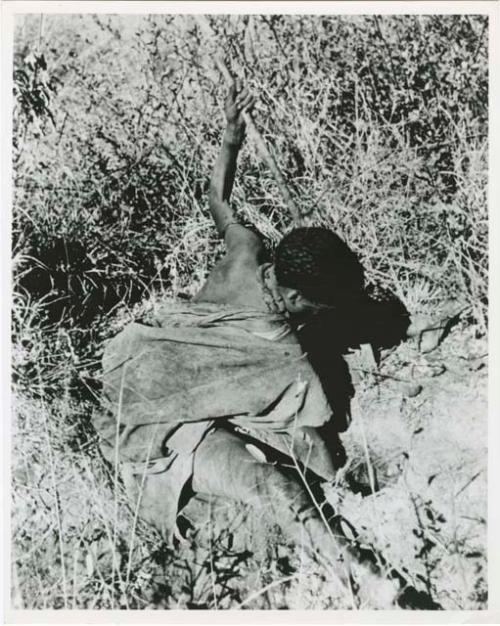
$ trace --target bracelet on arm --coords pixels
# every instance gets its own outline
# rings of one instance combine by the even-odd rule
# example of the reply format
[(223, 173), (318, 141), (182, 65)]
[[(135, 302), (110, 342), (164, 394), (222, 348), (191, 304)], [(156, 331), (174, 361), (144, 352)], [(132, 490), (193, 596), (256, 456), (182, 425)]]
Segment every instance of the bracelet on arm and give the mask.
[(221, 234), (222, 238), (225, 238), (226, 232), (229, 227), (233, 225), (238, 225), (250, 231), (259, 237), (265, 246), (267, 246), (265, 238), (258, 228), (246, 217), (244, 213), (240, 213), (235, 216), (235, 218), (228, 222), (224, 227)]
[(240, 222), (238, 221), (229, 221), (224, 227), (222, 231), (221, 235), (224, 240), (226, 233), (226, 232), (229, 227), (233, 225), (240, 225)]

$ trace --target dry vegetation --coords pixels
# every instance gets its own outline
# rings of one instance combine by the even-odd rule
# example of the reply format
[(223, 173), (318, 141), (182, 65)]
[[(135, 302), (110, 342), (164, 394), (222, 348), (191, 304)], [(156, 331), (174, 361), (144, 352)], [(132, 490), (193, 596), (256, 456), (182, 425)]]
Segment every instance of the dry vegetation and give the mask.
[[(14, 268), (13, 351), (14, 362), (12, 603), (17, 608), (346, 608), (360, 606), (360, 599), (334, 590), (328, 574), (284, 542), (276, 528), (263, 533), (259, 514), (234, 505), (193, 504), (195, 530), (187, 544), (173, 547), (132, 517), (100, 456), (89, 420), (97, 408), (98, 370), (102, 341), (162, 297), (194, 292), (221, 250), (207, 208), (207, 183), (220, 139), (224, 85), (211, 63), (214, 41), (221, 42), (260, 100), (255, 119), (291, 182), (307, 221), (332, 226), (363, 256), (369, 278), (395, 291), (412, 311), (434, 316), (444, 301), (459, 297), (470, 308), (442, 346), (425, 356), (411, 342), (386, 355), (377, 369), (357, 353), (349, 357), (358, 390), (353, 423), (345, 438), (351, 464), (328, 495), (368, 541), (377, 545), (391, 562), (421, 580), (445, 608), (486, 608), (486, 452), (487, 202), (487, 20), (482, 16), (386, 17), (210, 17), (215, 41), (200, 31), (194, 18), (165, 16), (27, 16), (18, 19), (15, 36), (14, 182), (13, 241)], [(242, 153), (234, 202), (273, 244), (290, 223), (274, 181), (249, 144)], [(381, 489), (366, 498), (349, 490), (346, 476), (367, 469)]]

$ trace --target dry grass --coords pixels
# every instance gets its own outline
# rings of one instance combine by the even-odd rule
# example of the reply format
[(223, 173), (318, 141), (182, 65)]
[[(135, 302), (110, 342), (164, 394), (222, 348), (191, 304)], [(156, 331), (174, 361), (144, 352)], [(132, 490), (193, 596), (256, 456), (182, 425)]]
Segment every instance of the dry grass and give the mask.
[[(353, 608), (361, 599), (335, 587), (333, 575), (284, 541), (276, 527), (263, 532), (260, 514), (228, 503), (193, 503), (196, 526), (187, 543), (174, 548), (134, 519), (101, 456), (89, 421), (98, 399), (97, 374), (103, 341), (130, 320), (156, 307), (163, 297), (195, 293), (221, 249), (207, 211), (206, 192), (223, 122), (221, 104), (225, 87), (209, 61), (213, 46), (190, 17), (28, 16), (18, 19), (15, 43), (15, 194), (13, 220), (14, 294), (13, 548), (12, 603), (16, 608)], [(486, 477), (485, 336), (487, 328), (487, 29), (484, 17), (351, 18), (219, 16), (210, 19), (218, 41), (224, 41), (235, 66), (261, 98), (255, 118), (300, 201), (305, 222), (334, 227), (363, 258), (369, 279), (393, 290), (412, 311), (432, 316), (451, 298), (458, 297), (469, 306), (464, 320), (438, 349), (424, 356), (410, 343), (390, 352), (376, 371), (359, 353), (349, 357), (358, 390), (353, 424), (345, 437), (351, 464), (328, 495), (366, 539), (430, 590), (445, 609), (486, 607)], [(242, 152), (234, 204), (259, 227), (272, 246), (291, 223), (274, 181), (249, 143)], [(348, 478), (368, 471), (382, 489), (364, 498), (348, 489)], [(375, 598), (360, 608), (377, 606)]]
[[(265, 528), (261, 512), (222, 502), (192, 504), (186, 513), (195, 525), (186, 543), (173, 549), (148, 528), (133, 526), (133, 514), (118, 494), (116, 517), (112, 475), (102, 463), (93, 440), (78, 449), (73, 449), (75, 415), (80, 406), (20, 400), (16, 405), (17, 427), (14, 436), (13, 564), (15, 569), (13, 597), (19, 607), (121, 608), (352, 608), (354, 602), (344, 591), (339, 592), (330, 572), (284, 541), (278, 529)], [(346, 474), (365, 473), (366, 452), (362, 442), (368, 441), (368, 458), (381, 490), (367, 497), (352, 493), (344, 476), (326, 493), (332, 503), (356, 527), (364, 541), (379, 548), (392, 565), (409, 573), (411, 580), (429, 589), (445, 609), (472, 609), (486, 606), (486, 376), (478, 368), (484, 361), (481, 344), (465, 329), (457, 329), (437, 353), (424, 359), (412, 347), (402, 346), (381, 369), (383, 376), (397, 376), (397, 381), (364, 374), (360, 381), (353, 423), (344, 439), (350, 455)], [(423, 391), (413, 399), (406, 396), (406, 385), (401, 378), (423, 385)]]

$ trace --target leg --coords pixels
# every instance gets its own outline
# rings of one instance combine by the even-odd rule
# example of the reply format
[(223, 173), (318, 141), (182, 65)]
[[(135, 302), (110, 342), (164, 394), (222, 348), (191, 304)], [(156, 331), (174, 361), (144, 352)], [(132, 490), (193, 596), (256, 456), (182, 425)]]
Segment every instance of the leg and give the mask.
[(195, 454), (192, 487), (195, 493), (218, 496), (246, 503), (261, 511), (270, 522), (278, 522), (286, 537), (298, 545), (303, 544), (309, 553), (328, 561), (336, 563), (336, 569), (346, 565), (338, 563), (346, 559), (341, 543), (334, 535), (322, 513), (320, 504), (314, 501), (299, 474), (289, 475), (274, 465), (256, 460), (248, 450), (244, 441), (232, 433), (222, 430), (216, 430), (208, 435), (199, 446)]
[(348, 590), (353, 582), (353, 570), (357, 588), (357, 602), (370, 608), (393, 608), (395, 601), (400, 607), (421, 609), (440, 608), (425, 592), (419, 592), (394, 570), (383, 575), (381, 565), (374, 550), (360, 546), (345, 537), (343, 525), (347, 522), (331, 512), (327, 519), (323, 513), (327, 509), (318, 499), (314, 500), (299, 474), (289, 475), (274, 465), (259, 461), (249, 452), (243, 439), (228, 431), (218, 430), (212, 432), (202, 441), (195, 454), (192, 487), (195, 493), (223, 497), (246, 503), (261, 510), (268, 519), (279, 524), (286, 536), (298, 546), (303, 545), (307, 552), (327, 566), (331, 574)]

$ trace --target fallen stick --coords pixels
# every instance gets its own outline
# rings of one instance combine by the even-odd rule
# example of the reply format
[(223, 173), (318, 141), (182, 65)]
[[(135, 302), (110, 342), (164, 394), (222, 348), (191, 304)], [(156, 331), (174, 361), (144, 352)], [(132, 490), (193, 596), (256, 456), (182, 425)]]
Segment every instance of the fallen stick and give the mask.
[[(243, 116), (250, 135), (252, 136), (258, 151), (273, 175), (284, 200), (288, 207), (295, 223), (300, 225), (301, 217), (299, 209), (287, 186), (286, 182), (273, 156), (269, 150), (262, 136), (256, 126), (251, 113), (244, 111)], [(234, 80), (221, 55), (215, 55), (215, 64), (229, 85), (233, 84)]]

